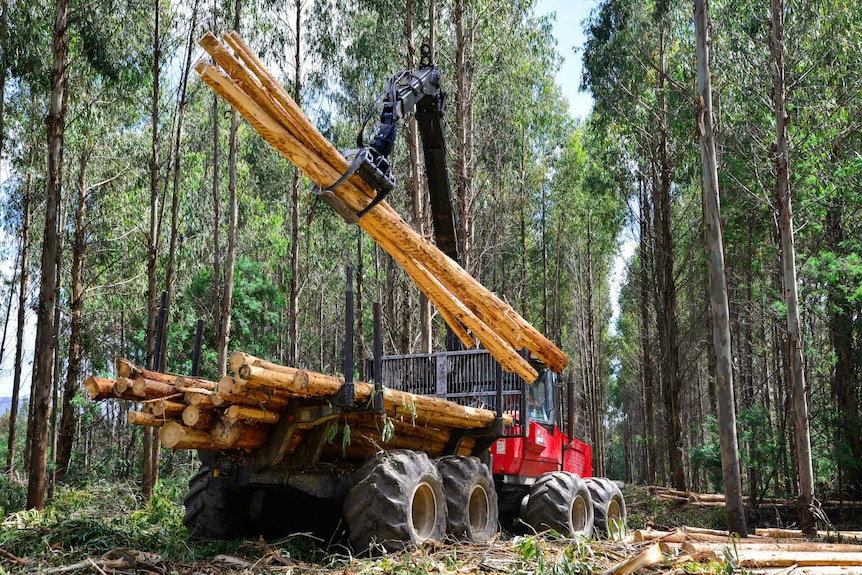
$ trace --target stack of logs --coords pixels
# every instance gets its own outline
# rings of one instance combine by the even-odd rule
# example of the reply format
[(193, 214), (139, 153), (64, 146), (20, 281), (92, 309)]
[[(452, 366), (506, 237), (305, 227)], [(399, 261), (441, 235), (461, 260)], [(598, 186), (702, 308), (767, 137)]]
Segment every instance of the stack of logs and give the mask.
[[(94, 402), (112, 397), (140, 402), (143, 409), (128, 413), (129, 424), (160, 427), (160, 441), (165, 448), (184, 449), (248, 450), (261, 447), (295, 398), (327, 398), (336, 394), (344, 383), (341, 378), (271, 363), (243, 353), (235, 353), (229, 363), (234, 376), (225, 376), (217, 383), (194, 377), (158, 373), (143, 369), (124, 359), (117, 359), (118, 378), (114, 380), (91, 376), (84, 384)], [(340, 425), (327, 449), (338, 455), (354, 458), (366, 457), (382, 449), (402, 448), (422, 450), (435, 457), (442, 454), (453, 430), (487, 427), (496, 420), (496, 414), (488, 410), (459, 405), (442, 399), (383, 388), (382, 393), (385, 418), (368, 412), (343, 414), (331, 422)], [(289, 416), (299, 423), (285, 451), (289, 453), (301, 445), (306, 431), (318, 423), (298, 409)], [(372, 384), (358, 382), (353, 384), (355, 405), (370, 405), (375, 391)], [(382, 423), (391, 425), (391, 437), (383, 447)], [(468, 455), (472, 445), (469, 439), (462, 444), (463, 452)], [(505, 416), (504, 423), (511, 424), (511, 417)]]
[[(534, 382), (538, 373), (517, 351), (527, 348), (555, 372), (561, 373), (568, 361), (567, 356), (504, 302), (411, 228), (384, 200), (358, 220), (358, 224), (385, 250), (394, 258), (429, 299), (468, 349), (474, 346), (473, 336), (498, 360), (505, 371), (517, 373), (528, 382)], [(254, 129), (283, 156), (293, 163), (322, 189), (326, 189), (348, 171), (348, 161), (313, 125), (275, 78), (234, 31), (222, 37), (233, 53), (210, 33), (201, 39), (200, 44), (220, 67), (201, 62), (194, 68), (207, 84), (246, 118)], [(361, 177), (355, 174), (332, 192), (347, 210), (355, 214), (370, 204), (377, 192)]]

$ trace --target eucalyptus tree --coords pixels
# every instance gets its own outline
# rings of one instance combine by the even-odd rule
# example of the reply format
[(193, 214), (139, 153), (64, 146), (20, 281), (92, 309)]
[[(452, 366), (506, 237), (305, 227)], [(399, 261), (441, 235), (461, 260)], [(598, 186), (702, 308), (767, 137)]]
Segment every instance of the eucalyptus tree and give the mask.
[(54, 343), (52, 316), (55, 300), (56, 266), (58, 235), (58, 208), (61, 198), (65, 107), (65, 88), (69, 38), (68, 33), (69, 0), (57, 0), (52, 42), (53, 66), (51, 74), (51, 94), (49, 111), (46, 119), (48, 146), (45, 221), (41, 262), (41, 276), (36, 338), (36, 350), (33, 371), (31, 402), (33, 406), (33, 416), (28, 428), (30, 442), (27, 508), (43, 509), (45, 498), (45, 476), (47, 468), (48, 424), (52, 385)]
[(720, 198), (712, 100), (712, 87), (709, 45), (709, 11), (705, 0), (695, 0), (694, 16), (697, 48), (697, 78), (699, 102), (697, 113), (697, 126), (701, 149), (705, 225), (709, 258), (710, 307), (712, 315), (713, 341), (715, 353), (715, 377), (724, 489), (728, 520), (728, 531), (747, 538), (747, 531), (742, 493), (736, 424), (730, 333), (730, 317), (725, 274), (724, 250), (720, 216)]

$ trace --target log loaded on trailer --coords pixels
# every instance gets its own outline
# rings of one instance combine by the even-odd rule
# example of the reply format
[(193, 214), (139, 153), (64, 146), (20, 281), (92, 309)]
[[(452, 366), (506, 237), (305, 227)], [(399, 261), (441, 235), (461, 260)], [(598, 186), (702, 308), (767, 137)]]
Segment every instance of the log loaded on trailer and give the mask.
[[(368, 366), (374, 383), (354, 382), (352, 292), (349, 272), (343, 378), (275, 364), (238, 352), (229, 362), (233, 375), (216, 382), (146, 371), (119, 359), (117, 381), (90, 378), (86, 383), (94, 400), (113, 396), (145, 402), (142, 411), (130, 413), (130, 422), (160, 427), (160, 441), (166, 448), (197, 449), (203, 466), (191, 481), (184, 521), (191, 537), (219, 539), (345, 527), (356, 552), (393, 550), (447, 536), (481, 544), (517, 520), (537, 531), (552, 529), (565, 536), (608, 534), (625, 529), (625, 501), (616, 483), (591, 476), (591, 448), (573, 437), (573, 395), (570, 383), (563, 403), (558, 376), (568, 358), (507, 305), (458, 267), (456, 224), (446, 166), (442, 116), (446, 102), (438, 71), (425, 48), (419, 70), (395, 73), (385, 92), (381, 124), (371, 144), (349, 154), (350, 164), (315, 129), (235, 32), (224, 36), (234, 55), (209, 34), (200, 42), (222, 69), (201, 62), (196, 68), (204, 81), (241, 112), (264, 138), (326, 190), (317, 192), (348, 221), (359, 225), (398, 261), (439, 310), (449, 326), (446, 352), (383, 357), (378, 312), (375, 316), (375, 356)], [(387, 159), (394, 143), (397, 120), (414, 112), (422, 137), (437, 246), (431, 245), (408, 227), (382, 198), (395, 186)], [(474, 347), (476, 338), (486, 350), (462, 349)]]

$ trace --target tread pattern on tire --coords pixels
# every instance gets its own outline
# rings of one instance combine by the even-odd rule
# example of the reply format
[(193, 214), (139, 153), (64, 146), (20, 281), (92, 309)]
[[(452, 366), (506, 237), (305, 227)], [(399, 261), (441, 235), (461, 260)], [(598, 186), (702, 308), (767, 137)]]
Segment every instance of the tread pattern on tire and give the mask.
[[(565, 536), (573, 536), (582, 535), (588, 538), (592, 536), (593, 528), (593, 507), (588, 490), (582, 480), (575, 474), (558, 471), (541, 475), (532, 488), (521, 515), (523, 521), (538, 531), (552, 529)], [(577, 531), (572, 523), (572, 507), (575, 499), (580, 497), (584, 499), (585, 524), (583, 529)]]
[[(436, 462), (442, 480), (447, 503), (448, 523), (447, 532), (458, 539), (474, 543), (486, 543), (498, 532), (498, 501), (493, 479), (489, 469), (478, 457), (452, 456), (444, 456)], [(476, 485), (482, 487), (487, 495), (488, 513), (485, 523), (478, 529), (474, 530), (470, 520), (471, 496)]]
[(184, 499), (185, 511), (183, 522), (187, 529), (189, 538), (197, 540), (205, 539), (226, 540), (234, 538), (240, 531), (242, 520), (237, 511), (241, 504), (236, 495), (213, 479), (213, 467), (206, 465), (202, 465), (198, 472), (192, 477), (189, 483), (189, 491)]
[[(594, 478), (583, 479), (589, 491), (593, 502), (595, 528), (605, 536), (625, 534), (627, 514), (624, 498), (620, 489), (614, 482), (606, 478)], [(616, 499), (621, 515), (621, 526), (608, 526), (608, 510), (610, 503)], [(610, 533), (612, 527), (615, 533)]]
[(379, 453), (367, 460), (356, 472), (354, 485), (348, 493), (344, 501), (343, 514), (349, 528), (349, 540), (356, 552), (375, 551), (375, 546), (380, 546), (388, 552), (400, 550), (408, 545), (420, 543), (411, 527), (412, 522), (411, 499), (416, 486), (424, 482), (431, 487), (436, 501), (436, 516), (429, 540), (441, 540), (446, 534), (446, 501), (437, 467), (430, 461), (425, 453), (407, 450), (395, 450)]

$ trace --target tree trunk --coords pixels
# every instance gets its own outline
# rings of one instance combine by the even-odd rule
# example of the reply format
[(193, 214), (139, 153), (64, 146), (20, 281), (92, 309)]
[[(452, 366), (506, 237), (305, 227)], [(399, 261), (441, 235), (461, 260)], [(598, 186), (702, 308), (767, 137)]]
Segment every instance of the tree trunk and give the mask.
[[(180, 215), (179, 214), (181, 167), (181, 149), (185, 108), (187, 104), (187, 84), (196, 37), (196, 22), (199, 4), (199, 0), (195, 0), (192, 10), (189, 32), (179, 92), (177, 96), (176, 113), (176, 122), (173, 155), (173, 170), (169, 250), (168, 259), (165, 270), (166, 312), (165, 325), (167, 330), (171, 320), (170, 313), (174, 297), (176, 269), (176, 256), (178, 244)], [(162, 338), (160, 353), (160, 357), (167, 359), (167, 338)]]
[[(300, 199), (301, 177), (298, 167), (294, 166), (291, 189), (291, 218), (290, 265), (288, 325), (289, 329), (289, 348), (288, 359), (291, 365), (296, 365), (299, 360), (299, 301), (300, 295), (299, 272), (300, 224)], [(294, 36), (295, 40), (293, 97), (298, 107), (302, 105), (301, 93), (302, 89), (301, 75), (302, 71), (301, 48), (301, 0), (296, 0), (294, 4), (295, 14), (295, 23)]]
[(776, 136), (774, 161), (776, 170), (775, 198), (778, 217), (787, 330), (786, 353), (789, 368), (791, 397), (794, 427), (794, 439), (799, 478), (798, 508), (800, 527), (807, 535), (816, 535), (816, 525), (812, 511), (814, 503), (814, 483), (806, 386), (804, 375), (796, 274), (789, 165), (785, 64), (786, 52), (784, 37), (784, 0), (771, 0), (772, 35), (770, 44), (773, 61), (773, 99), (776, 127)]
[[(154, 0), (154, 26), (152, 71), (153, 79), (151, 109), (151, 125), (150, 192), (150, 219), (148, 243), (148, 252), (147, 329), (146, 338), (147, 364), (156, 371), (159, 367), (154, 364), (158, 306), (157, 269), (161, 220), (161, 211), (159, 207), (159, 190), (158, 186), (159, 168), (159, 110), (160, 88), (160, 60), (161, 56), (160, 37), (160, 15), (159, 0)], [(144, 450), (142, 488), (142, 496), (149, 501), (158, 478), (159, 444), (151, 430), (147, 429), (144, 433)]]
[[(684, 491), (686, 483), (683, 461), (682, 429), (681, 416), (678, 329), (676, 313), (676, 287), (674, 271), (674, 245), (671, 227), (671, 176), (672, 169), (670, 164), (667, 119), (669, 115), (665, 98), (664, 79), (663, 74), (659, 80), (659, 173), (658, 187), (654, 192), (657, 196), (654, 200), (659, 243), (655, 259), (657, 287), (657, 318), (661, 356), (662, 377), (665, 384), (665, 407), (669, 425), (668, 434), (668, 460), (672, 486)], [(660, 39), (661, 44), (660, 67), (664, 69), (665, 58), (664, 49), (664, 29)]]
[[(408, 136), (408, 152), (411, 176), (412, 224), (415, 230), (421, 234), (427, 233), (427, 229), (423, 209), (427, 195), (422, 176), (419, 157), (419, 140), (416, 120), (412, 115), (407, 124)], [(431, 330), (431, 306), (426, 294), (419, 292), (420, 341), (419, 353), (430, 353), (432, 345)], [(416, 66), (414, 36), (414, 21), (415, 5), (414, 0), (407, 0), (405, 11), (405, 34), (407, 41), (407, 68), (413, 70)]]
[(5, 141), (5, 92), (7, 73), (9, 64), (8, 59), (8, 49), (9, 45), (8, 30), (8, 10), (9, 12), (8, 0), (0, 0), (0, 158), (2, 160)]
[(17, 314), (16, 348), (13, 379), (12, 400), (10, 410), (6, 468), (10, 477), (14, 470), (14, 462), (15, 444), (17, 432), (17, 419), (22, 369), (23, 343), (26, 315), (26, 309), (29, 274), (30, 224), (31, 217), (30, 204), (30, 198), (32, 178), (30, 171), (28, 171), (22, 196), (21, 251)]
[(473, 104), (470, 86), (470, 73), (472, 66), (472, 29), (469, 22), (465, 22), (467, 15), (466, 3), (470, 0), (455, 0), (453, 11), (456, 35), (455, 79), (456, 83), (456, 112), (455, 125), (456, 139), (455, 180), (460, 229), (458, 231), (458, 238), (461, 243), (461, 266), (469, 272), (472, 262), (472, 178), (471, 173), (472, 147), (470, 122), (472, 115), (471, 109)]
[(699, 105), (697, 111), (697, 126), (700, 139), (705, 222), (711, 297), (710, 302), (712, 317), (713, 339), (716, 357), (716, 369), (715, 373), (723, 479), (729, 532), (738, 534), (743, 538), (747, 537), (747, 531), (742, 493), (735, 412), (730, 331), (730, 317), (726, 283), (723, 241), (720, 217), (720, 198), (715, 141), (712, 118), (711, 76), (709, 64), (708, 11), (705, 0), (695, 0), (694, 18), (696, 31), (697, 63)]
[(51, 76), (51, 94), (49, 112), (46, 120), (48, 145), (45, 220), (42, 254), (42, 263), (34, 364), (33, 366), (31, 403), (33, 407), (33, 417), (27, 430), (30, 437), (29, 462), (29, 477), (27, 503), (28, 508), (43, 509), (45, 500), (45, 478), (47, 463), (48, 420), (53, 370), (53, 327), (52, 316), (55, 300), (58, 211), (62, 188), (62, 167), (66, 104), (65, 85), (68, 45), (67, 25), (68, 19), (68, 0), (57, 0), (52, 42), (53, 64)]
[(83, 274), (85, 243), (85, 218), (88, 193), (86, 175), (90, 151), (86, 148), (82, 151), (78, 184), (78, 202), (75, 218), (75, 230), (71, 276), (70, 325), (69, 348), (67, 363), (67, 375), (63, 393), (62, 414), (56, 460), (56, 476), (62, 478), (67, 471), (70, 463), (76, 423), (75, 410), (73, 403), (81, 370), (82, 341), (82, 315), (84, 292)]
[(653, 485), (656, 479), (657, 467), (654, 398), (654, 380), (650, 333), (651, 317), (649, 305), (650, 283), (649, 269), (652, 265), (650, 231), (650, 208), (645, 179), (641, 178), (640, 207), (640, 251), (641, 299), (640, 303), (641, 321), (642, 370), (647, 451), (647, 468), (646, 481), (648, 485)]
[[(229, 199), (228, 244), (225, 260), (225, 274), (221, 305), (219, 338), (216, 343), (217, 351), (217, 364), (219, 376), (227, 374), (228, 348), (230, 338), (232, 301), (234, 286), (235, 265), (237, 254), (238, 214), (237, 179), (237, 141), (238, 115), (236, 109), (232, 107), (229, 137)], [(239, 32), (240, 16), (240, 1), (236, 0), (234, 7), (234, 30)]]

